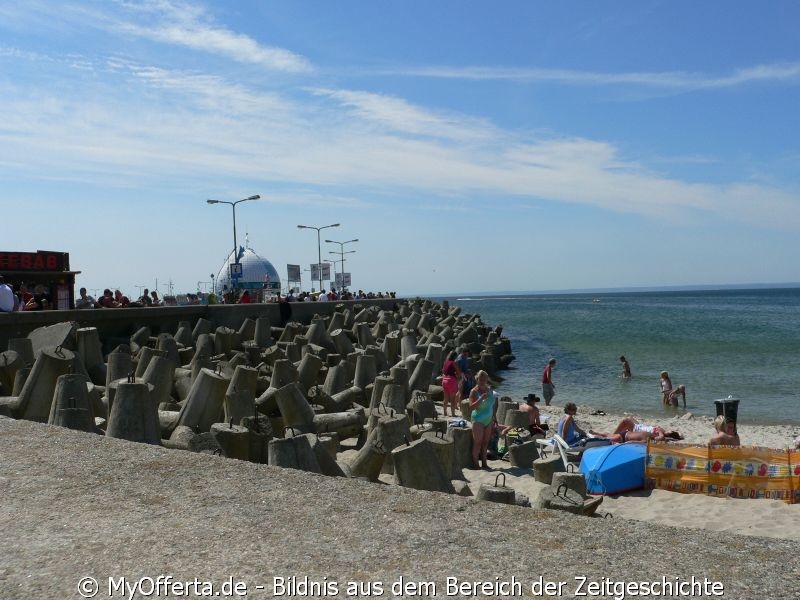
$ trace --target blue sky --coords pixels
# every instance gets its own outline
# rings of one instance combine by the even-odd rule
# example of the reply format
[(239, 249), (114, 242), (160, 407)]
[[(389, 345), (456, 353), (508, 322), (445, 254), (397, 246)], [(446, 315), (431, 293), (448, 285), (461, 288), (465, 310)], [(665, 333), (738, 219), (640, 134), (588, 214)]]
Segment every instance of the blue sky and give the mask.
[[(342, 223), (322, 236), (341, 241), (357, 238), (345, 266), (357, 288), (413, 294), (800, 281), (797, 253), (800, 228), (800, 45), (797, 40), (800, 5), (794, 2), (684, 1), (559, 2), (287, 1), (188, 2), (169, 0), (0, 3), (0, 167), (3, 250), (67, 250), (86, 288), (120, 287), (131, 296), (141, 284), (164, 291), (170, 279), (176, 291), (203, 290), (233, 245), (231, 208), (206, 204), (207, 197), (231, 201), (259, 193), (262, 199), (237, 206), (237, 235), (285, 275), (287, 265), (317, 262), (316, 233), (296, 226)], [(323, 244), (323, 259), (334, 259), (335, 244)]]

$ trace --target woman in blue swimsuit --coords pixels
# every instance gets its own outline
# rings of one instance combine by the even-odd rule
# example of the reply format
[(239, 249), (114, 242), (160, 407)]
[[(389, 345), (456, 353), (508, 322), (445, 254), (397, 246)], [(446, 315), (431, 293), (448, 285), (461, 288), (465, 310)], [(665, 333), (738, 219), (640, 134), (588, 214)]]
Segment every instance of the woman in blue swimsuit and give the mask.
[(472, 389), (469, 396), (472, 426), (473, 443), (472, 454), (473, 467), (476, 469), (480, 468), (478, 460), (480, 456), (483, 469), (488, 467), (487, 457), (488, 451), (488, 446), (491, 436), (497, 408), (494, 393), (488, 385), (488, 373), (481, 369), (476, 375), (476, 384)]

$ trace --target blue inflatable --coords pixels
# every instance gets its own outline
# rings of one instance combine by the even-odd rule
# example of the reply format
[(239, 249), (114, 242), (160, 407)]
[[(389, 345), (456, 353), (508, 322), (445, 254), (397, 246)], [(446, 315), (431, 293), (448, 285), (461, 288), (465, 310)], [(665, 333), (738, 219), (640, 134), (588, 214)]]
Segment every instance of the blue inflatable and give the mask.
[(579, 468), (580, 472), (584, 474), (588, 493), (596, 495), (610, 495), (643, 488), (645, 481), (646, 444), (631, 442), (587, 449), (583, 453)]

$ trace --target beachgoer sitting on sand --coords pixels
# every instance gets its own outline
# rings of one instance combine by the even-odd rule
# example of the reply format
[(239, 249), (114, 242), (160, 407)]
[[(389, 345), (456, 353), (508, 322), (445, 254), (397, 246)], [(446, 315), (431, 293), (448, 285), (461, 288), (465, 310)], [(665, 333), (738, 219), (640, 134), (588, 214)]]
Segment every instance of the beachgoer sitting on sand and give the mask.
[(545, 435), (549, 425), (540, 423), (540, 412), (535, 403), (540, 402), (540, 398), (531, 392), (526, 398), (526, 403), (519, 405), (519, 411), (527, 413), (529, 420), (529, 430), (532, 435), (540, 434)]
[(568, 402), (564, 408), (565, 415), (560, 418), (556, 431), (557, 434), (571, 447), (579, 445), (584, 441), (587, 436), (586, 432), (579, 427), (575, 422), (574, 417), (577, 412), (577, 407), (573, 402)]
[(666, 405), (673, 404), (676, 408), (678, 405), (678, 396), (682, 396), (683, 402), (683, 407), (686, 408), (686, 391), (684, 385), (679, 385), (673, 389), (672, 383), (667, 371), (662, 371), (660, 375), (660, 387), (663, 397), (663, 404)]
[(711, 446), (716, 445), (733, 446), (740, 447), (740, 439), (736, 430), (736, 424), (733, 420), (722, 415), (718, 415), (713, 422), (717, 433), (710, 438), (708, 444)]

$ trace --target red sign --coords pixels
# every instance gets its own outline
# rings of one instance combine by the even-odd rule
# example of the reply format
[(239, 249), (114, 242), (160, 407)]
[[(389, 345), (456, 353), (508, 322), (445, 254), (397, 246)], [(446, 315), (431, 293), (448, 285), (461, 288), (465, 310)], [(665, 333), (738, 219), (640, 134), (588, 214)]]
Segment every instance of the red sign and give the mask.
[(67, 254), (56, 252), (39, 251), (35, 253), (25, 252), (4, 252), (0, 251), (0, 271), (59, 271), (68, 270), (68, 263)]

